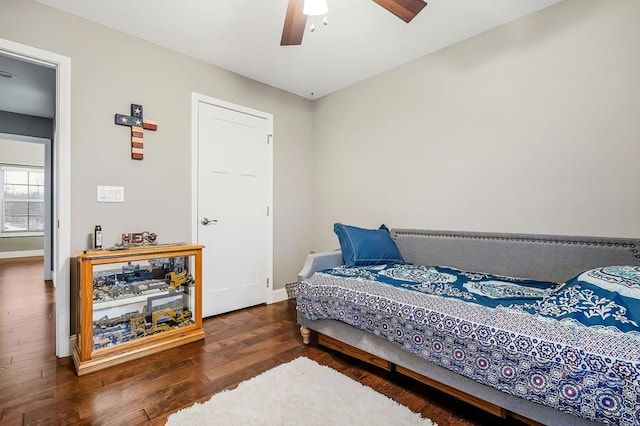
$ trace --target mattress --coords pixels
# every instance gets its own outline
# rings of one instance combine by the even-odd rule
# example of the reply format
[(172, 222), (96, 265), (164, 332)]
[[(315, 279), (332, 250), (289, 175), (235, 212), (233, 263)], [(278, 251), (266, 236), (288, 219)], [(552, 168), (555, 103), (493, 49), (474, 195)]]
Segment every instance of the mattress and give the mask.
[(600, 268), (586, 272), (565, 283), (545, 282), (460, 270), (443, 266), (432, 267), (401, 264), (358, 267), (339, 267), (319, 272), (301, 282), (298, 294), (298, 314), (309, 320), (330, 319), (337, 320), (378, 336), (428, 361), (506, 393), (571, 414), (600, 422), (631, 425), (640, 423), (640, 388), (638, 377), (640, 370), (640, 334), (638, 330), (635, 287), (640, 271), (637, 267)]

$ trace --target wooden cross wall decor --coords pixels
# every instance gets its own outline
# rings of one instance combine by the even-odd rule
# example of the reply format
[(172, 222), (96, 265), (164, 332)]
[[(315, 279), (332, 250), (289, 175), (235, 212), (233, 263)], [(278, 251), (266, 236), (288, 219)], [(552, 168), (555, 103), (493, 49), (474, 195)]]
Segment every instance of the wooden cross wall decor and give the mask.
[(131, 104), (131, 115), (115, 114), (115, 124), (131, 127), (131, 158), (135, 160), (143, 160), (143, 130), (156, 131), (158, 126), (157, 122), (143, 118), (143, 109), (142, 105), (135, 104)]

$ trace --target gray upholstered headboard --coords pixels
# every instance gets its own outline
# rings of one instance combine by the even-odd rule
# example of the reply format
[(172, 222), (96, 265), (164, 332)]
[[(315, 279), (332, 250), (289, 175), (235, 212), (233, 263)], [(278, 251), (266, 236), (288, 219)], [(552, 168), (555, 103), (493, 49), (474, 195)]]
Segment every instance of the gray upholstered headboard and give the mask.
[(614, 265), (640, 265), (640, 239), (520, 234), (427, 230), (391, 229), (391, 235), (406, 261), (417, 264), (432, 265), (444, 265), (466, 270), (516, 276), (549, 281), (562, 282), (585, 270), (601, 266)]

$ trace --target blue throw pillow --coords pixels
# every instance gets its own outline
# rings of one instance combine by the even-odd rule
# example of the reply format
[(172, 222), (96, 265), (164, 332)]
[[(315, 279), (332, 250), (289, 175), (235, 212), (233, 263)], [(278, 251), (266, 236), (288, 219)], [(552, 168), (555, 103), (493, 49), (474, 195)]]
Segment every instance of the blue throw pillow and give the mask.
[(389, 233), (387, 228), (384, 224), (378, 229), (366, 229), (335, 223), (334, 230), (339, 240), (345, 264), (347, 267), (370, 265), (405, 263)]

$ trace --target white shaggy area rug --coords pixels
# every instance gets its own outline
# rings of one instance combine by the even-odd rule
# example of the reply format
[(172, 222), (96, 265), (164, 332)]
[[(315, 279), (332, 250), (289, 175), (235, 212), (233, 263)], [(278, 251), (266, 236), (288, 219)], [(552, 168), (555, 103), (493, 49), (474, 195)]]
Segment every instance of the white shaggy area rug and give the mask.
[(167, 421), (168, 426), (228, 425), (404, 425), (437, 426), (433, 423), (391, 399), (328, 367), (319, 364), (304, 357), (300, 357), (288, 363), (283, 364), (238, 385), (235, 389), (219, 393), (203, 404), (199, 403), (170, 415)]

